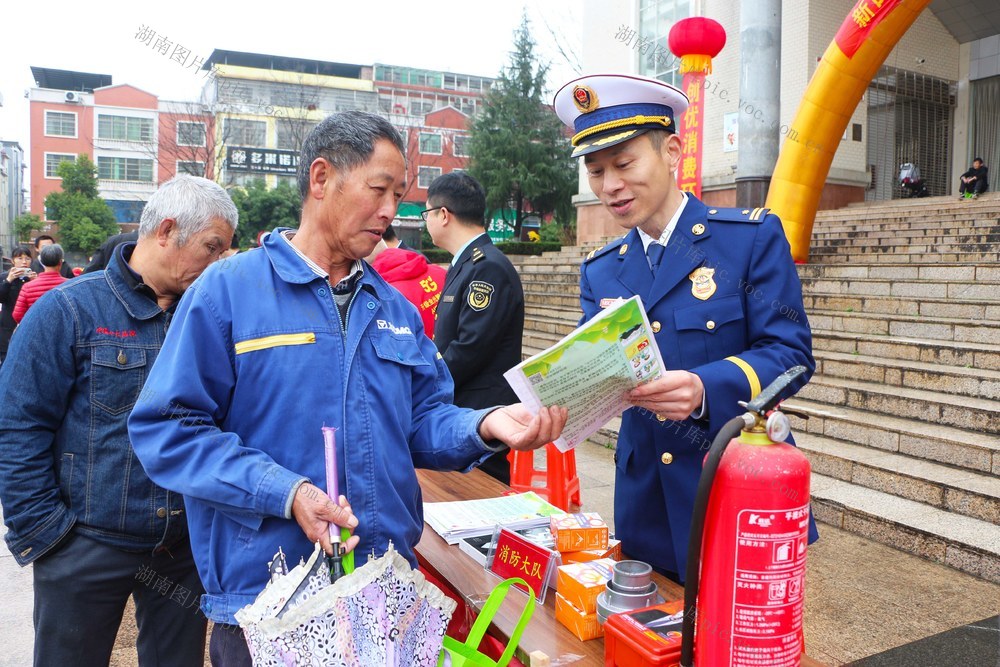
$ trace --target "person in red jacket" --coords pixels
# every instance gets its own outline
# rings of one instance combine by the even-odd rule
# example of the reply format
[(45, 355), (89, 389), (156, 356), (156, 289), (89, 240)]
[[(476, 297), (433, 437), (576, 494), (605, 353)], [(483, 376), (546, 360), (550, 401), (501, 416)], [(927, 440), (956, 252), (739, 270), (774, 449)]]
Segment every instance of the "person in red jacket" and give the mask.
[(383, 278), (404, 295), (406, 299), (416, 306), (422, 318), (426, 335), (433, 340), (434, 327), (437, 305), (444, 285), (446, 271), (437, 265), (429, 264), (426, 258), (418, 252), (396, 248), (389, 248), (377, 254), (371, 265)]
[(13, 311), (12, 316), (15, 322), (20, 324), (29, 308), (45, 293), (67, 280), (60, 272), (63, 264), (64, 252), (59, 244), (50, 244), (43, 247), (39, 254), (39, 259), (44, 271), (38, 274), (36, 278), (22, 287)]

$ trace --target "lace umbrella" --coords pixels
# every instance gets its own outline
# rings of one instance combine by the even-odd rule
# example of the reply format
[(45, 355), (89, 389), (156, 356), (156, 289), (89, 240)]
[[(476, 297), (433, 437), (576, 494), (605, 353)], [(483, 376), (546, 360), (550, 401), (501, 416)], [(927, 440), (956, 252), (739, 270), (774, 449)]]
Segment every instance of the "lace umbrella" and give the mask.
[(418, 571), (412, 569), (407, 561), (390, 545), (387, 552), (332, 584), (319, 546), (309, 560), (268, 584), (253, 603), (237, 612), (236, 617), (244, 631), (255, 667), (306, 667), (436, 666), (447, 626), (456, 605)]

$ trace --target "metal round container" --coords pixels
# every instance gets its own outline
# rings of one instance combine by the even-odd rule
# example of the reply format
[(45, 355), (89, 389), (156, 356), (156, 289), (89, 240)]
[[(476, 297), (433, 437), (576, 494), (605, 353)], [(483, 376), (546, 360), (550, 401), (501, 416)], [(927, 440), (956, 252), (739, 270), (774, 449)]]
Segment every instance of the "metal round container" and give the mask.
[(616, 564), (612, 572), (612, 578), (607, 585), (607, 589), (597, 597), (597, 614), (598, 620), (602, 625), (611, 614), (629, 611), (662, 603), (664, 599), (658, 592), (658, 588), (652, 580), (652, 569), (649, 564), (639, 561), (623, 561)]
[(647, 590), (652, 580), (652, 569), (650, 565), (644, 562), (635, 560), (620, 561), (613, 567), (611, 580), (612, 588), (621, 592), (641, 592)]

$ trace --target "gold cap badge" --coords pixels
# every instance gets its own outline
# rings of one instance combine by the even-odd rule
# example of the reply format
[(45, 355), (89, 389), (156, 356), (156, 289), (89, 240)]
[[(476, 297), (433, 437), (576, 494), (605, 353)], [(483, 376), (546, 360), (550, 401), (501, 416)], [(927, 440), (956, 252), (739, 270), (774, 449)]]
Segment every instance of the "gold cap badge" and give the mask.
[(598, 108), (599, 104), (598, 98), (593, 89), (588, 86), (578, 86), (573, 89), (573, 100), (576, 107), (581, 113), (588, 113)]

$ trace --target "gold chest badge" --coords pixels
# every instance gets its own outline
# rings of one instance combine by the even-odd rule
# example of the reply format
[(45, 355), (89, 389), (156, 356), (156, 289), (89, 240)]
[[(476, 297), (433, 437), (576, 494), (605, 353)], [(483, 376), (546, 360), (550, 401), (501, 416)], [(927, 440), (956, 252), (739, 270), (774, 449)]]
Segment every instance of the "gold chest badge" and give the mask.
[(715, 272), (714, 268), (700, 267), (687, 276), (692, 282), (692, 295), (696, 298), (702, 300), (706, 300), (712, 296), (717, 290), (717, 286), (713, 278)]

